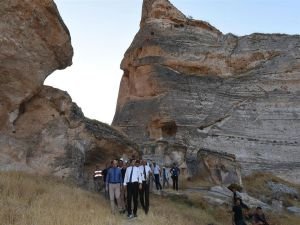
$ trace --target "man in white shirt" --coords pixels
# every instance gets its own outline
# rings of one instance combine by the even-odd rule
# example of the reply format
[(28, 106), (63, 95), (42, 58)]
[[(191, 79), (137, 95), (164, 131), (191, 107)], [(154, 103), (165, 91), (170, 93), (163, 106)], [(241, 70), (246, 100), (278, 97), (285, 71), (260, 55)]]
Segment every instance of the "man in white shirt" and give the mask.
[(149, 194), (150, 180), (150, 176), (152, 176), (152, 172), (150, 167), (147, 165), (147, 161), (146, 160), (142, 160), (141, 162), (141, 166), (139, 166), (140, 173), (142, 178), (142, 189), (139, 190), (140, 201), (143, 208), (145, 212), (145, 214), (148, 214), (149, 208)]
[(155, 180), (156, 188), (158, 190), (162, 190), (162, 187), (160, 183), (160, 179), (161, 171), (159, 166), (154, 162), (153, 165), (153, 172)]
[[(127, 167), (124, 180), (124, 184), (127, 188), (127, 202), (128, 218), (138, 217), (137, 216), (137, 212), (138, 194), (139, 188), (142, 188), (142, 179), (139, 168), (135, 165), (136, 160), (131, 159), (131, 166)], [(132, 201), (133, 199), (133, 211), (131, 205)]]

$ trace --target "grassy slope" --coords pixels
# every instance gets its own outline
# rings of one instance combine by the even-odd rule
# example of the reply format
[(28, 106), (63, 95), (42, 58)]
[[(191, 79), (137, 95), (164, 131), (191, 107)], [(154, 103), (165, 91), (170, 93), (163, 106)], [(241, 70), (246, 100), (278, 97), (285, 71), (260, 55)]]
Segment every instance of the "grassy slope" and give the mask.
[[(272, 191), (270, 189), (267, 184), (268, 181), (272, 181), (276, 183), (280, 183), (296, 189), (300, 194), (300, 185), (293, 184), (271, 174), (265, 173), (255, 173), (250, 176), (246, 177), (243, 182), (245, 189), (250, 195), (259, 199), (263, 198), (265, 202), (271, 204), (272, 195)], [(270, 215), (271, 224), (278, 225), (296, 225), (300, 224), (300, 217), (295, 216), (287, 213), (277, 214), (279, 213), (274, 213)], [(286, 207), (291, 206), (296, 206), (300, 207), (299, 199), (295, 199), (287, 195), (282, 198), (283, 205)]]
[[(82, 190), (71, 184), (48, 177), (41, 177), (19, 173), (0, 173), (0, 225), (103, 225), (133, 225), (137, 224), (150, 225), (206, 225), (210, 224), (219, 225), (231, 225), (230, 207), (222, 206), (218, 207), (208, 205), (200, 196), (191, 196), (187, 199), (179, 199), (175, 197), (169, 198), (157, 197), (152, 195), (150, 199), (151, 208), (148, 216), (145, 216), (141, 209), (138, 210), (138, 218), (130, 221), (126, 219), (125, 215), (112, 216), (109, 207), (109, 203), (102, 196)], [(300, 224), (300, 218), (286, 214), (280, 215), (272, 214), (268, 213), (272, 225), (293, 225)], [(251, 194), (259, 193), (256, 188), (252, 189), (253, 185), (261, 190), (268, 191), (257, 185), (264, 182), (262, 176), (254, 177), (246, 179), (245, 184)]]
[(228, 224), (226, 223), (218, 223), (214, 217), (214, 214), (198, 207), (181, 202), (175, 202), (170, 199), (151, 196), (151, 208), (148, 216), (144, 215), (141, 210), (138, 211), (139, 217), (129, 222), (124, 215), (111, 216), (109, 208), (109, 203), (100, 195), (87, 192), (67, 183), (64, 183), (53, 178), (41, 177), (17, 173), (0, 173), (0, 224), (4, 225), (96, 225), (105, 224), (109, 225), (122, 224), (165, 225), (182, 225), (186, 224), (191, 225), (206, 225), (210, 223), (219, 224)]

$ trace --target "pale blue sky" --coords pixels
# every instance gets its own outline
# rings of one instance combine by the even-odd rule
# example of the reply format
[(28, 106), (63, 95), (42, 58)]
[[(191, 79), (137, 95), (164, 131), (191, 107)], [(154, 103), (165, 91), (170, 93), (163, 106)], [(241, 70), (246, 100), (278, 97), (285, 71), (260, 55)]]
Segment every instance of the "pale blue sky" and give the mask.
[[(142, 0), (55, 0), (61, 15), (71, 33), (74, 52), (73, 65), (65, 70), (55, 72), (47, 78), (45, 84), (59, 88), (68, 92), (72, 98), (82, 109), (86, 116), (110, 124), (114, 115), (120, 81), (122, 74), (120, 63), (126, 50), (129, 46), (139, 28), (139, 23), (141, 14)], [(191, 16), (195, 19), (199, 19), (207, 21), (224, 33), (233, 33), (237, 35), (244, 35), (256, 32), (265, 33), (277, 33), (300, 34), (300, 0), (170, 0), (173, 4), (185, 14)]]

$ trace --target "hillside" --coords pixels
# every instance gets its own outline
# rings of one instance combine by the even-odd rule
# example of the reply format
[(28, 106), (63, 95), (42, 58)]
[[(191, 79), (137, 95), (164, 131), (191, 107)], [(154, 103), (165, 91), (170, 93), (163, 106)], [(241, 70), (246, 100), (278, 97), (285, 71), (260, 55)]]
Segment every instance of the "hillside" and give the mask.
[[(11, 172), (7, 173), (0, 173), (0, 224), (3, 225), (119, 225), (135, 224), (152, 225), (184, 225), (231, 225), (231, 216), (229, 212), (230, 208), (225, 206), (220, 206), (216, 207), (208, 204), (198, 195), (194, 195), (193, 198), (181, 198), (176, 196), (171, 198), (151, 195), (150, 200), (150, 211), (147, 217), (138, 209), (138, 218), (130, 221), (123, 215), (112, 216), (109, 208), (109, 204), (102, 195), (85, 191), (70, 183), (62, 181), (52, 177), (43, 177), (21, 173), (15, 173)], [(275, 215), (267, 213), (274, 225), (294, 225), (299, 224), (300, 218), (295, 216), (287, 215)]]
[[(164, 198), (152, 197), (151, 209), (147, 217), (139, 210), (139, 218), (128, 223), (126, 216), (112, 216), (110, 212), (109, 204), (102, 196), (85, 191), (78, 188), (74, 185), (60, 181), (55, 178), (47, 177), (42, 177), (20, 173), (0, 173), (0, 205), (1, 209), (0, 214), (0, 224), (7, 225), (95, 225), (137, 224), (142, 220), (144, 225), (153, 224), (160, 225), (167, 224), (178, 225), (187, 224), (192, 225), (201, 224), (205, 225), (212, 222), (215, 224), (224, 224), (218, 222), (204, 210), (200, 210), (195, 207), (188, 207), (186, 204), (180, 203), (175, 204), (170, 200)], [(131, 223), (133, 221), (137, 222)]]

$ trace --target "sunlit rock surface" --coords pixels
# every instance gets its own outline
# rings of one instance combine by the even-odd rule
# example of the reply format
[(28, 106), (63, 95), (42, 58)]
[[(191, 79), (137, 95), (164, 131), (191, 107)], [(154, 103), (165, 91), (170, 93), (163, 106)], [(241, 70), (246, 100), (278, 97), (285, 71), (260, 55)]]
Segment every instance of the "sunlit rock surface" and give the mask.
[(139, 31), (124, 56), (121, 66), (124, 72), (120, 86), (118, 102), (113, 125), (118, 127), (132, 139), (141, 145), (146, 142), (159, 140), (166, 141), (172, 145), (179, 144), (186, 148), (186, 158), (196, 159), (196, 152), (203, 149), (234, 154), (241, 165), (243, 174), (247, 174), (256, 171), (269, 171), (286, 179), (300, 183), (300, 39), (300, 35), (270, 34), (253, 34), (239, 37), (232, 34), (223, 34), (217, 29), (205, 22), (188, 18), (178, 10), (167, 0), (144, 0), (142, 18)]
[(103, 165), (109, 160), (120, 157), (124, 154), (130, 156), (136, 152), (137, 147), (118, 131), (105, 124), (85, 118), (79, 107), (75, 104), (67, 93), (47, 86), (43, 86), (44, 79), (56, 69), (63, 69), (72, 64), (73, 51), (69, 32), (59, 14), (56, 6), (52, 0), (1, 0), (0, 5), (0, 170), (19, 170), (42, 174), (53, 174), (60, 177), (72, 178), (81, 183), (86, 182), (91, 176), (91, 170), (95, 169), (96, 164)]

